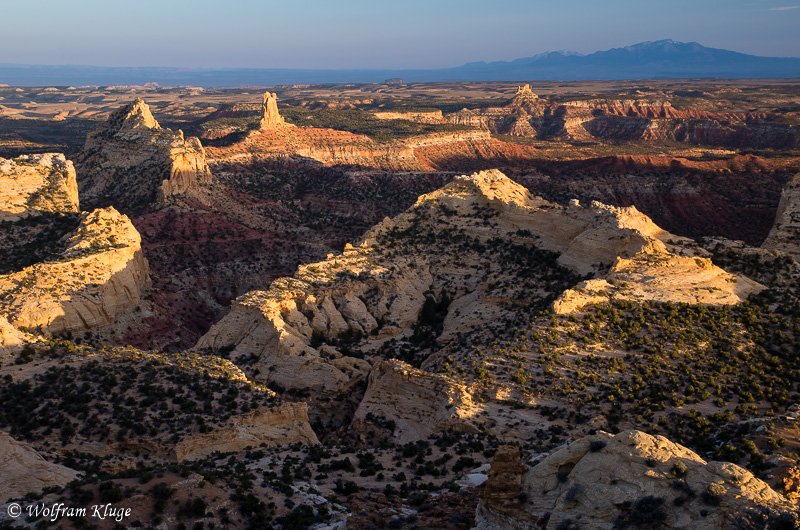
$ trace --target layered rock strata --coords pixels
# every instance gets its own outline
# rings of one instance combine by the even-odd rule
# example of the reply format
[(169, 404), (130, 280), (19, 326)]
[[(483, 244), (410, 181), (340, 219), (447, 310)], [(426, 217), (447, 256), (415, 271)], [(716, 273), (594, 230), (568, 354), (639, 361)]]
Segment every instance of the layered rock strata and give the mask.
[(438, 110), (436, 111), (411, 111), (407, 112), (401, 111), (382, 111), (373, 113), (374, 116), (379, 119), (390, 120), (400, 119), (407, 120), (419, 123), (434, 124), (438, 124), (447, 123), (443, 116), (442, 111)]
[(366, 136), (337, 130), (281, 126), (253, 131), (241, 142), (227, 148), (208, 148), (209, 162), (213, 165), (269, 161), (286, 163), (291, 161), (328, 165), (355, 165), (368, 168), (421, 171), (431, 168), (418, 156), (420, 151), (437, 146), (467, 145), (474, 149), (492, 140), (489, 131), (465, 131), (438, 133), (408, 138), (402, 141), (378, 142)]
[(669, 101), (629, 99), (621, 100), (592, 100), (570, 101), (562, 103), (538, 98), (527, 85), (519, 88), (513, 99), (505, 106), (462, 110), (444, 115), (446, 121), (456, 124), (477, 127), (497, 133), (529, 137), (587, 139), (594, 137), (629, 141), (640, 140), (666, 140), (698, 144), (745, 148), (794, 149), (800, 141), (797, 125), (775, 123), (774, 117), (764, 113), (743, 113), (715, 112), (693, 109), (676, 109)]

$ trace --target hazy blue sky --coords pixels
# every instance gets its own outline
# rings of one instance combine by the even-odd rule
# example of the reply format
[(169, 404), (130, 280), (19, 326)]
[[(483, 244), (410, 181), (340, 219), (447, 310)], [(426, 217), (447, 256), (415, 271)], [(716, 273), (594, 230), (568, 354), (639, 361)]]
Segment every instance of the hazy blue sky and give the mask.
[(403, 0), (301, 0), (267, 1), (245, 0), (141, 0), (130, 2), (114, 0), (0, 0), (0, 63), (73, 64), (127, 66), (331, 68), (423, 68), (457, 66), (470, 61), (510, 60), (546, 51), (564, 49), (587, 53), (636, 43), (668, 38), (759, 55), (800, 57), (800, 0), (600, 0)]

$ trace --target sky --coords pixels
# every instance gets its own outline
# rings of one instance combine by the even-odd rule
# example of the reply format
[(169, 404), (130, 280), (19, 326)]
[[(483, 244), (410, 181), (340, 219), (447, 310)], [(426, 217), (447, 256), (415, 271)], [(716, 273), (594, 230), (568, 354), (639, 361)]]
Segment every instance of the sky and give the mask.
[(586, 53), (666, 38), (757, 55), (800, 58), (800, 0), (671, 0), (656, 2), (649, 0), (350, 0), (284, 0), (280, 2), (251, 0), (141, 0), (124, 3), (116, 0), (0, 0), (0, 63), (35, 64), (76, 64), (106, 66), (141, 66), (333, 69), (372, 68), (406, 69), (452, 67), (475, 61), (509, 60), (562, 49)]

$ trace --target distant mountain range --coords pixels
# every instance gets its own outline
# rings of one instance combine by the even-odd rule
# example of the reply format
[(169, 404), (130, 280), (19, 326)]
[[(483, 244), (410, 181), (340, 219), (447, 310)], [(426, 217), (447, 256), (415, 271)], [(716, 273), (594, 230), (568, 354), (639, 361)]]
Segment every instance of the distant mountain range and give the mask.
[(585, 55), (567, 51), (547, 52), (511, 61), (469, 63), (455, 68), (419, 70), (364, 69), (358, 70), (244, 69), (189, 69), (162, 67), (107, 67), (64, 65), (57, 66), (0, 64), (0, 82), (13, 86), (128, 85), (156, 82), (164, 86), (189, 85), (207, 87), (227, 87), (247, 85), (272, 85), (306, 83), (379, 83), (391, 78), (401, 78), (406, 82), (476, 81), (597, 80), (671, 78), (800, 78), (800, 58), (763, 57), (706, 47), (696, 42), (685, 43), (668, 40), (641, 43)]
[(449, 80), (459, 80), (466, 75), (488, 81), (526, 79), (557, 80), (675, 78), (785, 78), (800, 77), (800, 58), (782, 58), (754, 56), (726, 50), (705, 47), (696, 42), (684, 43), (671, 40), (659, 40), (583, 55), (572, 52), (550, 52), (508, 62), (474, 63), (443, 71), (444, 75), (450, 75)]

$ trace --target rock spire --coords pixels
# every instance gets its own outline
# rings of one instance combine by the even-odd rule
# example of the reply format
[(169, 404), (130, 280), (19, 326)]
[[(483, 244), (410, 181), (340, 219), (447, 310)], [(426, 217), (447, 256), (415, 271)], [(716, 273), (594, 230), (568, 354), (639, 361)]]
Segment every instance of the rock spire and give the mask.
[(267, 129), (276, 128), (284, 125), (284, 119), (279, 114), (277, 106), (277, 94), (266, 91), (263, 96), (262, 101), (260, 129)]

